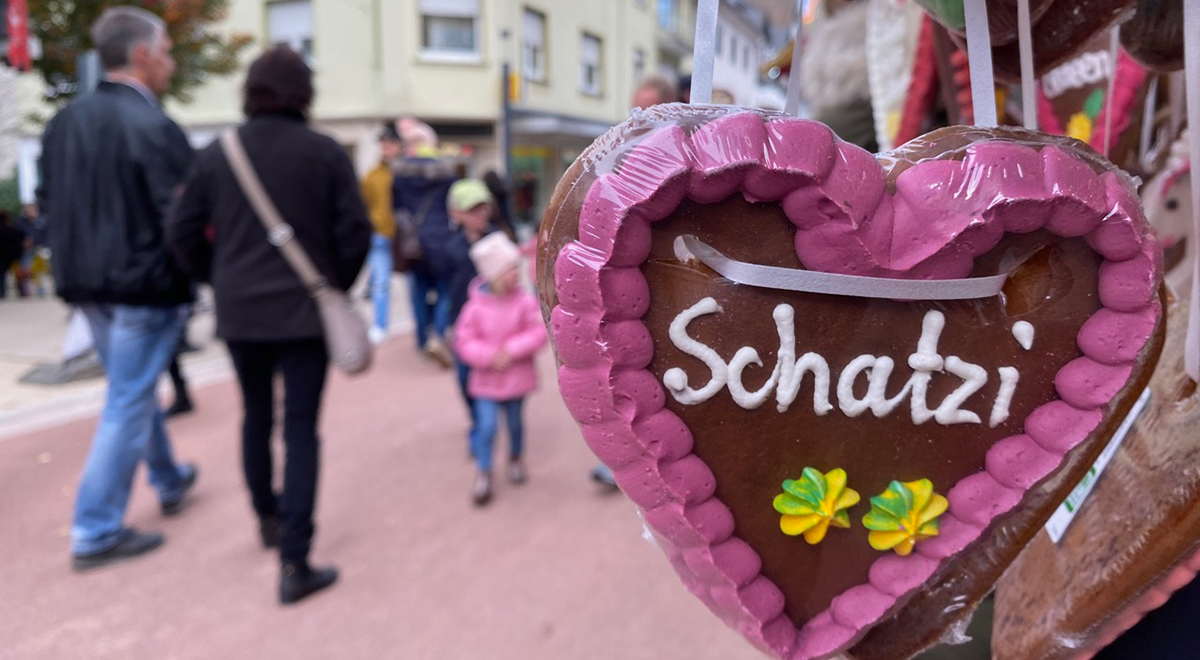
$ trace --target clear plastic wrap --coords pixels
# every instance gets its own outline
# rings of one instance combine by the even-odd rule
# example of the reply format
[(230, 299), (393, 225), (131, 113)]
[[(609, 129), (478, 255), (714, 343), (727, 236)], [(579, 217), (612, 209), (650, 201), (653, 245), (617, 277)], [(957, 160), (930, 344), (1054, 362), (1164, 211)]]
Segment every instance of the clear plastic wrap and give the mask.
[[(1169, 307), (1168, 334), (1162, 358), (1150, 384), (1151, 400), (1057, 545), (1045, 534), (1039, 534), (998, 584), (992, 653), (995, 660), (1058, 659), (1086, 660), (1193, 579), (1200, 568), (1200, 439), (1200, 398), (1183, 370), (1183, 344), (1187, 313), (1183, 303)], [(1159, 657), (1147, 648), (1145, 658)]]
[[(538, 287), (558, 360), (560, 393), (592, 450), (608, 465), (690, 592), (755, 645), (778, 657), (809, 660), (844, 652), (862, 660), (896, 660), (937, 643), (971, 612), (1088, 467), (1147, 381), (1161, 345), (1161, 255), (1127, 176), (1079, 142), (1021, 130), (944, 128), (878, 157), (840, 141), (821, 123), (739, 108), (672, 105), (641, 111), (597, 141), (562, 178), (546, 213), (539, 239)], [(889, 288), (895, 281), (934, 280), (947, 291), (1001, 275), (995, 291), (962, 299), (924, 300), (928, 287), (913, 284), (906, 295), (828, 295), (803, 288), (846, 275)], [(755, 275), (753, 287), (716, 273), (730, 262)], [(682, 239), (721, 255), (678, 249)]]

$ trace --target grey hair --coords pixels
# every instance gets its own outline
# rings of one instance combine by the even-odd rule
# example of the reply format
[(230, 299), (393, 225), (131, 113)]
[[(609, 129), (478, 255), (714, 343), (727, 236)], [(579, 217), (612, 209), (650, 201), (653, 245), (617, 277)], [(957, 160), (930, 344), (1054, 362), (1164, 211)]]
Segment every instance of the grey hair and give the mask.
[(130, 55), (136, 46), (152, 42), (165, 32), (166, 28), (164, 21), (158, 16), (144, 9), (128, 6), (120, 6), (106, 9), (93, 26), (91, 32), (92, 41), (99, 54), (101, 65), (105, 71), (114, 71), (127, 67), (130, 63)]

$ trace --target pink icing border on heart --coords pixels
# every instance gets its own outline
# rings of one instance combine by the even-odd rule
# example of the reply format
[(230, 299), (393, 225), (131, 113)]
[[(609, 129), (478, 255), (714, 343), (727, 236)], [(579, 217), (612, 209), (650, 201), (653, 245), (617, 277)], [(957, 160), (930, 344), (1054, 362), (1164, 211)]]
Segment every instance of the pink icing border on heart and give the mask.
[[(765, 121), (756, 113), (726, 114), (689, 134), (676, 124), (656, 128), (630, 149), (618, 169), (599, 175), (588, 190), (579, 215), (578, 240), (563, 247), (554, 268), (558, 302), (549, 321), (560, 362), (560, 393), (593, 452), (612, 469), (625, 494), (638, 505), (686, 588), (760, 649), (795, 660), (821, 658), (847, 648), (930, 578), (942, 561), (976, 541), (995, 518), (1016, 506), (1030, 487), (1056, 470), (1066, 454), (1101, 423), (1104, 407), (1128, 381), (1136, 359), (1160, 320), (1161, 255), (1131, 190), (1113, 170), (1098, 175), (1084, 161), (1051, 144), (1038, 149), (1000, 138), (980, 140), (967, 147), (963, 161), (933, 160), (918, 162), (896, 178), (894, 195), (886, 194), (884, 171), (871, 153), (836, 140), (825, 125), (796, 118)], [(651, 223), (666, 217), (687, 197), (707, 204), (737, 192), (753, 202), (779, 202), (796, 229), (796, 253), (813, 270), (896, 278), (955, 278), (968, 276), (975, 258), (993, 248), (1006, 232), (1023, 233), (1043, 228), (1062, 237), (1081, 237), (1104, 258), (1099, 274), (1100, 310), (1081, 327), (1077, 340), (1084, 355), (1063, 367), (1054, 380), (1060, 398), (1040, 406), (1025, 420), (1024, 433), (1001, 440), (986, 453), (986, 469), (960, 481), (948, 493), (950, 505), (938, 537), (921, 543), (911, 556), (882, 555), (871, 567), (869, 581), (837, 596), (827, 610), (797, 629), (784, 612), (784, 595), (761, 571), (759, 556), (735, 534), (732, 513), (715, 495), (715, 476), (692, 450), (692, 432), (665, 405), (665, 392), (648, 367), (653, 354), (652, 339), (642, 319), (650, 303), (648, 283), (639, 269), (650, 253)]]

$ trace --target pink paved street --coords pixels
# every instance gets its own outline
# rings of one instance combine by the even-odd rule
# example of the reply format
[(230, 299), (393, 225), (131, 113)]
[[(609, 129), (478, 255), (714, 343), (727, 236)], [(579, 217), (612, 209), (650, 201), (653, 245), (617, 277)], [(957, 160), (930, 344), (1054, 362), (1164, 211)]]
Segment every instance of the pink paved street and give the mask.
[(586, 477), (593, 460), (554, 390), (549, 355), (542, 358), (543, 389), (528, 402), (526, 421), (530, 483), (516, 490), (502, 481), (491, 507), (475, 511), (468, 498), (473, 469), (466, 459), (465, 416), (451, 374), (420, 361), (406, 335), (384, 346), (371, 373), (354, 381), (334, 376), (324, 408), (322, 468), (314, 562), (336, 564), (343, 574), (338, 586), (288, 610), (276, 605), (277, 558), (261, 548), (240, 472), (238, 446), (240, 406), (235, 383), (225, 382), (196, 391), (198, 412), (170, 424), (178, 456), (199, 463), (202, 473), (190, 507), (178, 518), (164, 521), (141, 471), (127, 521), (134, 526), (166, 532), (166, 546), (144, 558), (79, 576), (69, 570), (68, 531), (75, 486), (95, 423), (95, 418), (0, 442), (0, 658), (49, 659), (331, 658), (498, 659), (678, 658), (736, 660), (762, 657), (685, 592), (660, 553), (641, 538), (641, 525), (631, 504), (620, 495), (602, 495)]

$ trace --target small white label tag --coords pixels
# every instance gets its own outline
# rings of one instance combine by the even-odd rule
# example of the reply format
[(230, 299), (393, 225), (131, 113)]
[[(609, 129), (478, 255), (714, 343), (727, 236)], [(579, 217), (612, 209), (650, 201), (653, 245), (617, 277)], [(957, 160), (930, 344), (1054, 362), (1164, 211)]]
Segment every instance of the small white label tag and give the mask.
[(1065, 534), (1067, 529), (1095, 485), (1097, 481), (1117, 451), (1135, 422), (1143, 411), (1151, 396), (1150, 388), (1146, 388), (1135, 403), (1127, 416), (1118, 428), (1110, 441), (1088, 472), (1046, 523), (1045, 528), (1054, 543), (1059, 543)]

